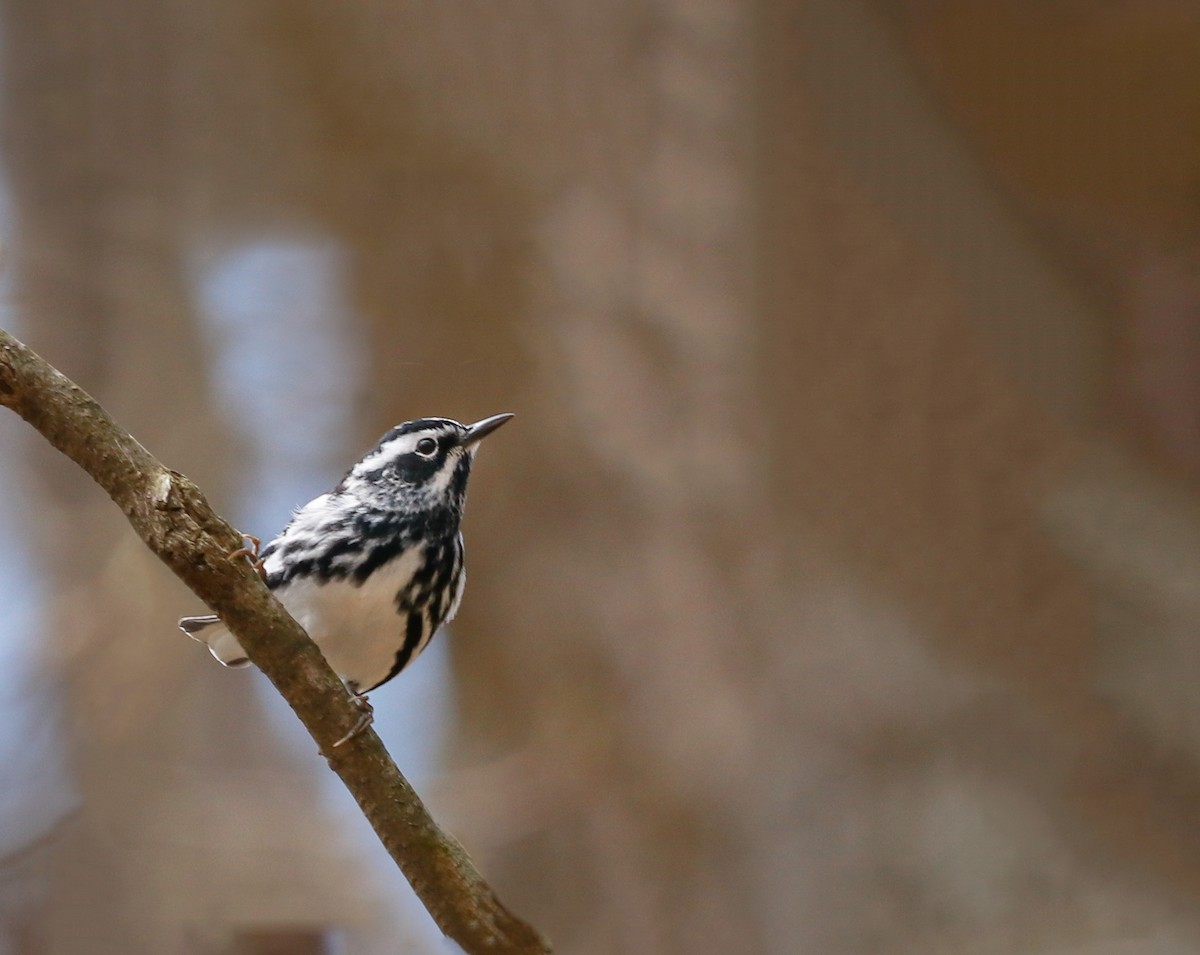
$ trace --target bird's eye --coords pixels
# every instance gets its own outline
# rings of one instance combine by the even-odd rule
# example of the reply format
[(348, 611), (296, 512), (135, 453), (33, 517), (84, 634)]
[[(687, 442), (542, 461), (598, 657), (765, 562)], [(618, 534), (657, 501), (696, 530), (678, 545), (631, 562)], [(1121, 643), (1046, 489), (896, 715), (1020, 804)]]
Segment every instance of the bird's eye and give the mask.
[(415, 449), (418, 454), (428, 457), (433, 455), (437, 448), (437, 443), (433, 438), (427, 437), (421, 439), (417, 444)]

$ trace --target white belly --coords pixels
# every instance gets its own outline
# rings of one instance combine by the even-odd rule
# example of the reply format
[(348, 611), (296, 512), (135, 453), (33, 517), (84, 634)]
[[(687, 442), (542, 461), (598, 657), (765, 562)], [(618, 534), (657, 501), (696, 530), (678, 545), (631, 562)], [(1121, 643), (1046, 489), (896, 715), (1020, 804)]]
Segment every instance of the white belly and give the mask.
[(374, 686), (387, 676), (404, 641), (406, 618), (398, 613), (395, 598), (411, 579), (421, 560), (421, 549), (414, 549), (379, 569), (361, 586), (356, 587), (347, 581), (333, 581), (323, 584), (297, 578), (274, 593), (317, 644), (333, 669), (343, 680), (362, 688)]

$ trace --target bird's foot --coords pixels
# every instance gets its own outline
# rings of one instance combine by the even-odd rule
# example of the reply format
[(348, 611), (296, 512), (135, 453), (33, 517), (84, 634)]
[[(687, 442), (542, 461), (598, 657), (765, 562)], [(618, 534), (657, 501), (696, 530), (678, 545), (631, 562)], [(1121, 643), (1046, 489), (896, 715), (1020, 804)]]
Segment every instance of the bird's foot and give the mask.
[(241, 533), (243, 540), (249, 541), (251, 546), (243, 546), (233, 550), (227, 555), (229, 560), (236, 560), (244, 557), (249, 559), (256, 572), (265, 580), (264, 560), (260, 556), (261, 539), (253, 535)]
[(354, 706), (359, 709), (360, 713), (359, 717), (355, 724), (346, 734), (332, 745), (337, 748), (360, 734), (373, 724), (374, 719), (372, 706), (365, 695), (350, 690), (350, 699)]

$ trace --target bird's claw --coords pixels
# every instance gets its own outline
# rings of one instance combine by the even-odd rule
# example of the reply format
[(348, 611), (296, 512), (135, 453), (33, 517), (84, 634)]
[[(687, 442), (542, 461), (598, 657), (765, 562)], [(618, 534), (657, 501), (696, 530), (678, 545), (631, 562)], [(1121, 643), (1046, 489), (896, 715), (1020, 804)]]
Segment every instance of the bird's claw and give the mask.
[(360, 734), (373, 724), (374, 719), (372, 706), (365, 695), (351, 691), (350, 699), (354, 706), (359, 709), (360, 715), (354, 726), (343, 736), (333, 744), (334, 749), (339, 747)]
[(264, 560), (260, 556), (261, 539), (253, 535), (242, 533), (243, 540), (250, 542), (251, 546), (243, 546), (230, 551), (227, 557), (231, 560), (236, 560), (244, 557), (249, 559), (256, 572), (265, 580)]

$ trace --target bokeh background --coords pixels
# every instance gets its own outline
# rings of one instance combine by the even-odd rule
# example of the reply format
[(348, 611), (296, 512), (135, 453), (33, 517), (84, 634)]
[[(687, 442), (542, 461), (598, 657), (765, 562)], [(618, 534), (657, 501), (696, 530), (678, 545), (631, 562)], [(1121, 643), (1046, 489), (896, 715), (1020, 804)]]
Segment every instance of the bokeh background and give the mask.
[[(380, 735), (508, 902), (568, 952), (713, 955), (1190, 955), (1200, 950), (1200, 484), (1200, 4), (1183, 0), (567, 0), (511, 4), (423, 0), (7, 0), (0, 7), (4, 323), (92, 392), (161, 459), (192, 476), (239, 527), (268, 536), (399, 419), (518, 413), (479, 455), (466, 522), (471, 582), (460, 618), (413, 669), (375, 695)], [(174, 622), (201, 607), (142, 547), (103, 494), (10, 414), (0, 416), (0, 954), (361, 955), (450, 952), (307, 740), (255, 671), (223, 672)]]

